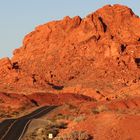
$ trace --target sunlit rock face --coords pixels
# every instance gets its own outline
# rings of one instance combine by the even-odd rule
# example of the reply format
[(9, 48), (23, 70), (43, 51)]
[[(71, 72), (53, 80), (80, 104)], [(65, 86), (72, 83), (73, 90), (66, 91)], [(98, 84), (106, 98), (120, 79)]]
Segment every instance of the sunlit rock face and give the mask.
[(139, 17), (134, 14), (132, 10), (125, 6), (117, 5), (107, 5), (93, 13), (90, 14), (83, 19), (78, 16), (71, 18), (67, 16), (63, 19), (58, 21), (53, 21), (40, 26), (36, 27), (34, 31), (25, 36), (22, 46), (14, 51), (12, 59), (5, 58), (0, 60), (0, 70), (1, 88), (5, 88), (4, 82), (9, 84), (8, 89), (24, 89), (28, 88), (47, 89), (53, 86), (64, 87), (83, 83), (89, 85), (96, 81), (97, 78), (106, 88), (107, 82), (113, 82), (115, 86), (119, 88), (123, 84), (129, 85), (133, 83), (133, 81), (137, 82), (139, 81), (140, 49), (140, 21)]

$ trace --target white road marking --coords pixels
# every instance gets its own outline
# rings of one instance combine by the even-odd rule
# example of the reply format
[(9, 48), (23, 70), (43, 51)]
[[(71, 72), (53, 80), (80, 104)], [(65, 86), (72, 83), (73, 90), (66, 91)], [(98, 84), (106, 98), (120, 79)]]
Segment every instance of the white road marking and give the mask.
[(8, 129), (5, 133), (1, 139), (1, 140), (5, 139), (4, 138), (8, 133), (12, 127), (16, 122), (18, 120), (15, 120), (8, 128)]
[[(16, 122), (17, 121), (19, 120), (15, 120), (10, 126), (6, 132), (0, 140), (3, 140), (4, 138), (8, 133), (12, 127)], [(51, 108), (51, 105), (50, 107), (46, 107), (48, 108), (42, 110), (36, 114), (32, 115), (34, 116), (28, 117), (27, 118), (27, 119), (31, 119), (29, 118), (34, 117), (39, 114), (46, 110), (49, 110), (47, 109)], [(20, 138), (21, 138), (25, 130), (27, 125), (29, 124), (31, 120), (29, 120), (26, 124), (19, 138)], [(19, 140), (21, 139), (17, 139)]]
[(28, 125), (32, 120), (29, 120), (24, 127), (24, 128), (19, 138), (17, 139), (20, 140), (21, 140), (21, 139), (24, 134), (25, 130)]
[(48, 107), (47, 109), (42, 110), (36, 114), (32, 115), (34, 116), (28, 117), (27, 118), (27, 119), (31, 119), (29, 118), (34, 117), (44, 111), (49, 109), (50, 108), (52, 107)]

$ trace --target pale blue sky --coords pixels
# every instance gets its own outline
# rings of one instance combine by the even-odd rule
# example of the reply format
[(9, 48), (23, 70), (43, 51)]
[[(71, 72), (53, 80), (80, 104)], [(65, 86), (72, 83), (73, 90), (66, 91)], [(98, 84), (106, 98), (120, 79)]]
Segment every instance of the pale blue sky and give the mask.
[(72, 17), (76, 15), (83, 17), (90, 13), (107, 4), (115, 4), (117, 3), (129, 6), (131, 8), (132, 8), (135, 13), (140, 16), (140, 1), (138, 0), (0, 0), (0, 58), (8, 56), (11, 57), (12, 55), (12, 51), (16, 48), (20, 47), (22, 43), (22, 41), (25, 35), (33, 30), (35, 26), (45, 23), (52, 20), (60, 19), (67, 15), (71, 16)]

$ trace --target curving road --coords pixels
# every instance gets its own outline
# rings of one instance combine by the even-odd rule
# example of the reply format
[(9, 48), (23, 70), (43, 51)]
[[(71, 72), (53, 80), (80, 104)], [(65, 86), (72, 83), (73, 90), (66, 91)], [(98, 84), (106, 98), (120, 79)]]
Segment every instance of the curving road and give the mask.
[(28, 126), (32, 119), (36, 119), (43, 116), (44, 115), (45, 115), (51, 111), (52, 110), (56, 108), (58, 106), (45, 106), (43, 107), (42, 107), (25, 116), (21, 117), (17, 119), (10, 119), (6, 120), (1, 123), (0, 124), (0, 140), (21, 140), (22, 137), (26, 131), (26, 130), (28, 127)]

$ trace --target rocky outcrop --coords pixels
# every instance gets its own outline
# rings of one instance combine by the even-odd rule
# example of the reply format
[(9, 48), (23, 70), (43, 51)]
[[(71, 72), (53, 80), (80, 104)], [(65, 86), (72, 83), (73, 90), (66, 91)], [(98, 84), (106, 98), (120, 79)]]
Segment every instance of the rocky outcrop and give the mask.
[(15, 90), (36, 89), (44, 89), (48, 90), (49, 88), (58, 87), (65, 87), (61, 89), (53, 89), (56, 90), (63, 90), (78, 84), (85, 86), (86, 88), (90, 87), (94, 88), (95, 87), (103, 90), (108, 88), (112, 91), (131, 84), (139, 82), (139, 76), (140, 72), (139, 68), (140, 62), (140, 18), (134, 14), (132, 10), (125, 6), (117, 5), (107, 5), (93, 13), (82, 19), (78, 16), (71, 18), (67, 16), (62, 20), (49, 22), (49, 23), (36, 27), (34, 31), (25, 36), (22, 47), (21, 47), (13, 52), (13, 56), (11, 60), (7, 58), (0, 60), (0, 69), (1, 89), (4, 89), (3, 83), (8, 83)]

